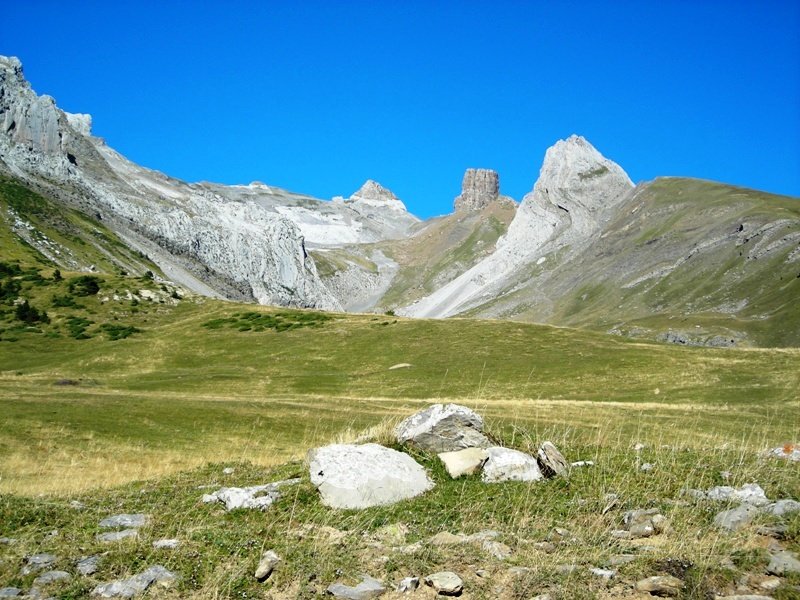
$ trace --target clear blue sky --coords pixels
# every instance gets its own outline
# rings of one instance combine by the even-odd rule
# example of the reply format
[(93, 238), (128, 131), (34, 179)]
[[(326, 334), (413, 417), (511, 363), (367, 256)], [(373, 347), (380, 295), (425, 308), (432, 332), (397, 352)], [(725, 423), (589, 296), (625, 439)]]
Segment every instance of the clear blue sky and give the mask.
[(54, 96), (62, 109), (93, 114), (94, 132), (133, 161), (186, 180), (246, 183), (255, 180), (324, 198), (351, 194), (369, 177), (392, 189), (415, 214), (424, 217), (449, 212), (466, 167), (484, 167), (500, 171), (501, 191), (518, 200), (533, 187), (547, 146), (574, 133), (582, 134), (604, 154), (619, 163), (636, 182), (664, 175), (691, 175), (800, 197), (800, 4), (796, 0), (647, 2), (423, 1), (224, 2), (180, 1), (153, 2), (8, 0), (4, 5), (0, 54), (19, 56), (36, 92)]

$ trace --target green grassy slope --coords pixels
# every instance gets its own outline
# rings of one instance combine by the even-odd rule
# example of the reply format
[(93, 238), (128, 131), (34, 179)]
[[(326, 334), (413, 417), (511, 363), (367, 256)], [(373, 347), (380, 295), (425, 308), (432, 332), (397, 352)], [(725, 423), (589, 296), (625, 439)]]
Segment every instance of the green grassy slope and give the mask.
[(716, 337), (735, 340), (738, 345), (777, 346), (800, 346), (800, 200), (695, 179), (663, 178), (642, 186), (604, 231), (582, 254), (568, 263), (559, 263), (555, 270), (524, 283), (486, 307), (470, 311), (470, 315), (497, 314), (523, 319), (622, 332), (653, 337), (671, 330), (697, 343)]

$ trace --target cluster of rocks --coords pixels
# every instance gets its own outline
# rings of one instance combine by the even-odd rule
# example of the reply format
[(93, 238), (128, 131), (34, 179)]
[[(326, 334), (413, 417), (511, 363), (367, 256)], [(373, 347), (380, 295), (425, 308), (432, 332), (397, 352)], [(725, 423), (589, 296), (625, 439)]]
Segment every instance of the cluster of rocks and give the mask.
[[(396, 443), (437, 455), (452, 478), (481, 472), (482, 481), (489, 483), (512, 481), (537, 481), (547, 477), (568, 475), (569, 465), (555, 446), (549, 442), (544, 442), (535, 457), (520, 451), (495, 445), (484, 433), (482, 417), (467, 407), (454, 404), (436, 404), (403, 420), (395, 429)], [(376, 444), (335, 444), (311, 450), (309, 454), (310, 478), (319, 491), (324, 504), (331, 507), (357, 509), (389, 504), (420, 495), (434, 487), (434, 483), (421, 465), (408, 454)]]
[(737, 488), (729, 486), (717, 486), (706, 491), (694, 489), (688, 489), (683, 493), (695, 499), (737, 504), (734, 508), (727, 509), (717, 513), (714, 519), (714, 524), (720, 529), (733, 532), (738, 531), (749, 525), (758, 514), (762, 513), (781, 517), (800, 511), (800, 502), (788, 498), (775, 501), (771, 501), (766, 495), (763, 489), (757, 483), (749, 483)]
[[(50, 553), (40, 553), (27, 556), (20, 572), (22, 576), (38, 574), (26, 594), (22, 589), (14, 587), (0, 588), (0, 598), (35, 598), (39, 600), (52, 597), (46, 592), (53, 590), (58, 584), (68, 584), (73, 578), (73, 574), (68, 571), (52, 568), (63, 562), (60, 557)], [(178, 576), (160, 565), (154, 565), (128, 578), (112, 581), (98, 585), (92, 590), (91, 595), (102, 598), (131, 598), (142, 593), (155, 583), (167, 587), (177, 580)], [(138, 530), (149, 523), (150, 517), (145, 514), (125, 514), (112, 515), (98, 522), (99, 528), (115, 530), (102, 533), (96, 536), (97, 541), (105, 543), (121, 542), (138, 537)], [(74, 562), (74, 570), (79, 576), (88, 577), (96, 574), (104, 554), (95, 554), (88, 556), (84, 556)], [(155, 549), (176, 548), (180, 541), (173, 539), (165, 539), (152, 542)], [(17, 540), (4, 538), (9, 545)], [(57, 530), (48, 535), (58, 535)]]
[(272, 505), (281, 495), (280, 488), (299, 483), (301, 479), (290, 479), (257, 486), (243, 487), (224, 487), (210, 494), (202, 496), (202, 503), (223, 503), (228, 511), (241, 508), (258, 509), (265, 509)]

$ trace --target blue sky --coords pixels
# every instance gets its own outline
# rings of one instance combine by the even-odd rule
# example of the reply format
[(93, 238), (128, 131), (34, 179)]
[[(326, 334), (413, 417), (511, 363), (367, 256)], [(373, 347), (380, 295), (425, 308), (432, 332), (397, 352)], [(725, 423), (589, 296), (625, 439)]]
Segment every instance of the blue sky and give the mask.
[(54, 96), (62, 109), (93, 114), (95, 132), (128, 158), (182, 179), (244, 184), (256, 180), (323, 198), (351, 194), (369, 177), (392, 189), (415, 214), (423, 217), (450, 212), (466, 167), (493, 168), (500, 173), (502, 192), (518, 200), (534, 186), (546, 147), (574, 133), (583, 135), (638, 182), (662, 175), (696, 176), (800, 197), (800, 3), (795, 1), (555, 2), (394, 1), (256, 2), (119, 2), (10, 0), (4, 8), (0, 54), (19, 56), (36, 92)]

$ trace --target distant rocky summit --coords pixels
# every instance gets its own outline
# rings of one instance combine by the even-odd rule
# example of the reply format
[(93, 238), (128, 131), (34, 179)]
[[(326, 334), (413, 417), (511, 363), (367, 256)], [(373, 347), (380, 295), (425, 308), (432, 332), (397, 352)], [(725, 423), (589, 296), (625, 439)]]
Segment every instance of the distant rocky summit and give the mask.
[(475, 169), (471, 168), (466, 170), (462, 183), (462, 193), (454, 199), (454, 211), (474, 211), (481, 210), (499, 198), (499, 176), (497, 172), (489, 169)]

